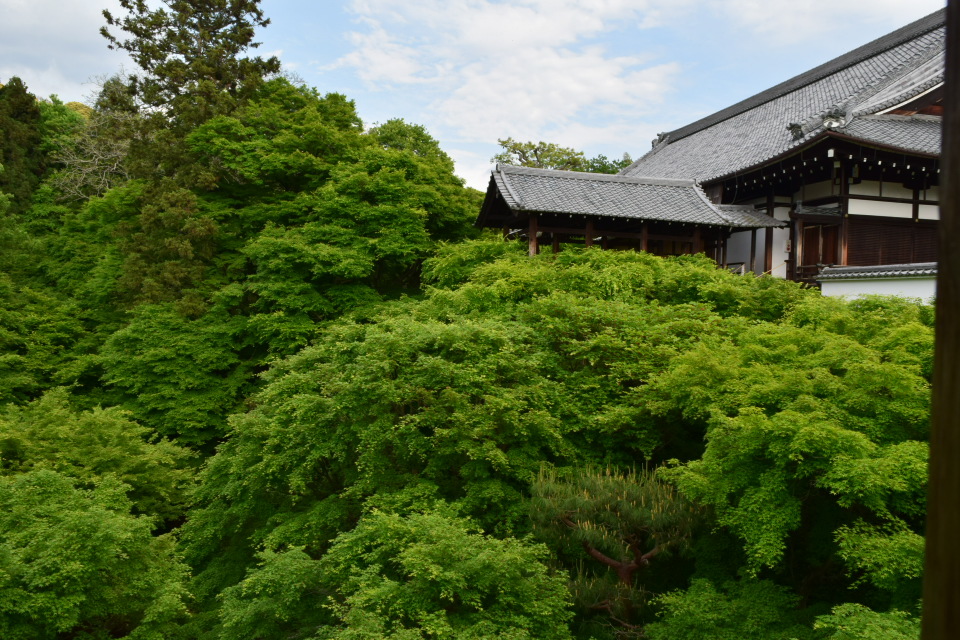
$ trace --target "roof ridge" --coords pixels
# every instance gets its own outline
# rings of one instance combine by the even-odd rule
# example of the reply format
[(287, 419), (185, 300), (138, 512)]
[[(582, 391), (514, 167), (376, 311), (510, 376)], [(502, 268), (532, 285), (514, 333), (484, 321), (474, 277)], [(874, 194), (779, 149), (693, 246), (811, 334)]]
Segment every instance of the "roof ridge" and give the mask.
[[(918, 54), (909, 58), (855, 95), (848, 98), (844, 104), (848, 107), (847, 111), (855, 115), (863, 115), (877, 112), (915, 98), (943, 83), (943, 74), (944, 52), (943, 48), (929, 47)], [(922, 82), (904, 87), (902, 81), (918, 71), (931, 68), (939, 69), (939, 73), (934, 73), (932, 77), (928, 77)], [(871, 102), (879, 95), (891, 88), (895, 89), (899, 86), (899, 92), (881, 102)]]
[(497, 164), (494, 171), (504, 173), (536, 175), (569, 179), (609, 182), (616, 182), (632, 184), (642, 184), (660, 186), (690, 187), (695, 186), (695, 181), (691, 179), (673, 179), (636, 176), (627, 176), (619, 174), (610, 174), (527, 167), (503, 164)]
[(909, 121), (932, 122), (942, 123), (942, 116), (925, 114), (911, 114), (907, 115), (886, 113), (880, 114), (870, 114), (856, 115), (854, 119), (861, 119), (875, 121)]
[(664, 140), (669, 144), (676, 141), (811, 84), (902, 44), (919, 37), (944, 25), (946, 9), (941, 9), (918, 20), (829, 61), (715, 113), (668, 133)]

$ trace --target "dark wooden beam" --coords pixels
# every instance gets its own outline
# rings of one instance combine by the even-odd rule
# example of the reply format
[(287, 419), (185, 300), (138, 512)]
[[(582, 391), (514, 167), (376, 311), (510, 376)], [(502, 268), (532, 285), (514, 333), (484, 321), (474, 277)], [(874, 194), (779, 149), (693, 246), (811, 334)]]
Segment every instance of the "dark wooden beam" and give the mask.
[(643, 223), (641, 237), (641, 250), (645, 252), (648, 251), (648, 230), (649, 232), (648, 224), (645, 220)]
[(922, 640), (947, 640), (955, 637), (960, 626), (960, 514), (960, 368), (960, 1), (950, 0), (947, 6), (947, 32), (945, 84), (945, 115), (943, 119), (940, 242), (937, 288), (935, 352), (926, 532), (926, 547), (923, 600)]
[[(911, 205), (915, 204), (938, 205), (939, 201), (935, 200), (912, 198), (901, 198), (878, 196), (855, 194), (847, 194), (846, 199), (851, 200), (873, 201), (906, 204)], [(804, 206), (814, 207), (829, 204), (834, 204), (840, 202), (841, 196), (827, 196), (820, 198), (802, 201)]]
[(595, 232), (594, 227), (594, 222), (591, 218), (586, 221), (585, 242), (585, 246), (590, 248), (593, 244), (593, 237)]
[(757, 229), (752, 229), (751, 232), (750, 257), (749, 262), (749, 271), (756, 273), (756, 259), (757, 237)]

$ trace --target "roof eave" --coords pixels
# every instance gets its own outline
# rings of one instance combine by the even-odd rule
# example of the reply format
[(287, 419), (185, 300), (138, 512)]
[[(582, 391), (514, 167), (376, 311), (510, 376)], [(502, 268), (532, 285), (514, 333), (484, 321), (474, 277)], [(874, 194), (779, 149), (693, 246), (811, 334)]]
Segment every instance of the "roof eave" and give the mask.
[(880, 150), (907, 154), (919, 157), (938, 160), (940, 154), (933, 154), (891, 145), (886, 145), (878, 142), (844, 134), (834, 130), (825, 130), (815, 136), (774, 156), (749, 166), (737, 169), (731, 172), (717, 176), (703, 179), (700, 183), (708, 186), (742, 175), (750, 173), (770, 164), (781, 161), (794, 155), (827, 139), (833, 138), (840, 141), (851, 142)]

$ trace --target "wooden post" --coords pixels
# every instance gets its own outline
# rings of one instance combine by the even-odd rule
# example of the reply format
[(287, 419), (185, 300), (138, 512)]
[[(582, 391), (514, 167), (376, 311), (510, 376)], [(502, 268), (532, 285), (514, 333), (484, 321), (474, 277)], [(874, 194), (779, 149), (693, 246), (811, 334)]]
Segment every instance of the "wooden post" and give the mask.
[(800, 267), (803, 266), (804, 232), (804, 224), (802, 220), (796, 219), (791, 226), (792, 252), (789, 258), (793, 266), (793, 279), (797, 281), (800, 277)]
[(552, 252), (555, 254), (559, 253), (560, 249), (560, 235), (557, 233), (552, 233)]
[(648, 249), (648, 239), (649, 233), (648, 226), (648, 222), (644, 221), (642, 224), (641, 234), (642, 232), (641, 241), (641, 250), (647, 253)]
[[(764, 263), (764, 273), (771, 273), (773, 268), (773, 228), (768, 226), (765, 230)], [(773, 193), (767, 195), (767, 215), (774, 218), (775, 210), (775, 201)]]
[(757, 233), (757, 229), (755, 228), (751, 230), (750, 260), (749, 264), (749, 268), (751, 272), (756, 273), (756, 255)]
[(589, 247), (593, 246), (594, 227), (594, 223), (592, 219), (587, 219), (586, 223), (585, 238), (585, 246)]
[(692, 253), (695, 254), (703, 252), (702, 247), (701, 231), (700, 227), (695, 227), (693, 233), (693, 240)]
[(957, 0), (949, 0), (947, 7), (947, 36), (940, 200), (939, 247), (932, 409), (923, 601), (922, 640), (947, 640), (955, 637), (960, 626), (960, 554), (957, 543), (960, 538), (960, 395), (960, 274), (960, 5)]
[(849, 220), (849, 214), (844, 214), (841, 225), (839, 243), (839, 253), (840, 265), (847, 265), (848, 259)]
[(721, 231), (721, 246), (722, 266), (725, 270), (727, 267), (727, 242), (729, 235)]
[(528, 250), (529, 256), (535, 256), (539, 251), (539, 243), (537, 235), (538, 233), (538, 223), (537, 214), (531, 214), (529, 219), (528, 238)]
[(845, 164), (841, 164), (841, 195), (840, 204), (841, 222), (837, 246), (837, 254), (835, 259), (839, 265), (846, 265), (848, 252), (847, 241), (849, 233), (849, 187), (847, 173)]

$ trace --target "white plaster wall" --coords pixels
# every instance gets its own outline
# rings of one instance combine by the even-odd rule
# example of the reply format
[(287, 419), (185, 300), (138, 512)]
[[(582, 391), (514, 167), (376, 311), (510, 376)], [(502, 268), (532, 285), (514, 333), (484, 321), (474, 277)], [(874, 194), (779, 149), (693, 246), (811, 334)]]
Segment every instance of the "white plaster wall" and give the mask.
[(790, 238), (790, 233), (789, 228), (775, 228), (773, 231), (772, 267), (770, 275), (781, 278), (786, 278), (787, 274), (787, 261), (790, 254), (786, 251)]
[(939, 220), (939, 206), (933, 205), (920, 205), (918, 215), (920, 219), (927, 220)]
[(854, 299), (867, 295), (877, 294), (884, 295), (893, 295), (911, 298), (918, 298), (926, 302), (930, 302), (934, 299), (936, 292), (936, 280), (933, 276), (929, 278), (894, 278), (851, 280), (826, 280), (821, 283), (823, 295)]
[(849, 188), (849, 193), (856, 195), (880, 196), (880, 183), (876, 181), (862, 181), (864, 182), (851, 184)]
[(903, 203), (870, 201), (851, 199), (848, 205), (848, 212), (853, 215), (866, 215), (887, 217), (908, 218), (912, 218), (912, 205)]
[[(750, 269), (750, 257), (751, 231), (747, 230), (732, 233), (727, 242), (727, 264), (742, 263), (746, 264), (746, 269)], [(758, 268), (762, 268), (763, 257), (764, 255), (762, 247), (763, 244), (765, 231), (761, 229), (757, 231), (757, 238), (756, 255), (758, 264)]]
[(788, 222), (788, 227), (776, 228), (773, 230), (771, 275), (782, 278), (786, 278), (787, 274), (787, 264), (790, 254), (787, 250), (790, 239), (790, 213), (791, 207), (788, 203), (781, 205), (777, 205), (774, 210), (774, 217), (778, 220)]
[(797, 196), (802, 201), (812, 200), (837, 194), (832, 181), (824, 181), (816, 183), (808, 184), (803, 186)]
[(884, 197), (894, 198), (913, 199), (913, 190), (905, 187), (902, 184), (894, 182), (884, 182), (882, 193)]

